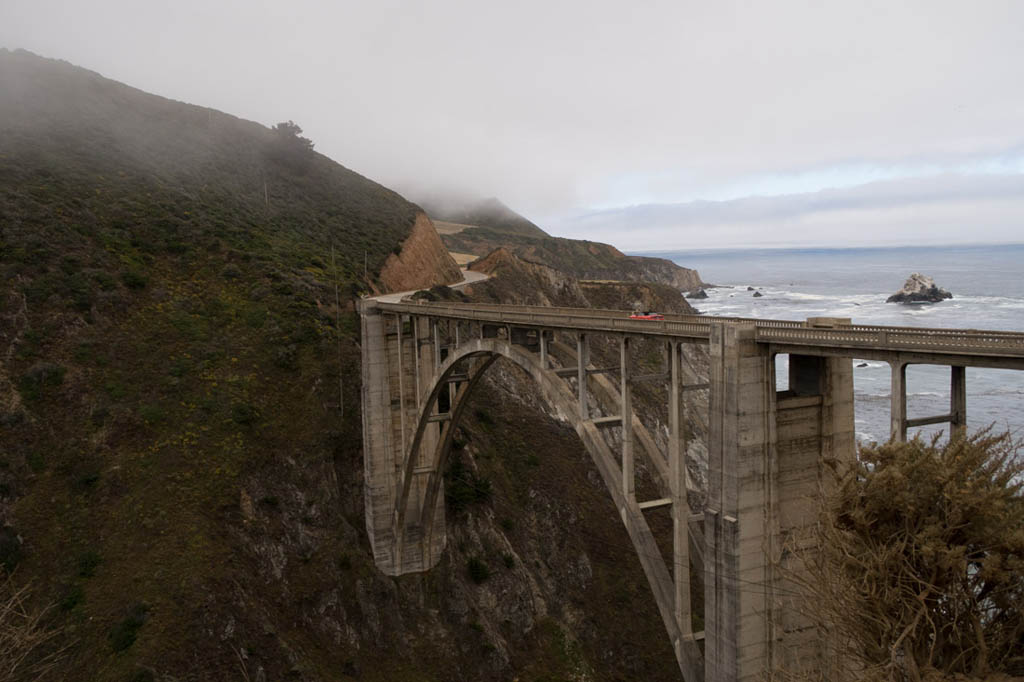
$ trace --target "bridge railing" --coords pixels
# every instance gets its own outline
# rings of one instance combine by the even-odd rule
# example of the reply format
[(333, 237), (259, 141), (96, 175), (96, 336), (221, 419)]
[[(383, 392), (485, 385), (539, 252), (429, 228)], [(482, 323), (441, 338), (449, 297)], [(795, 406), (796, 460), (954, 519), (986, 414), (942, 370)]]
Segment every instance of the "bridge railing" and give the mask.
[(559, 308), (516, 306), (498, 306), (471, 304), (401, 303), (379, 303), (379, 308), (387, 311), (502, 324), (514, 324), (574, 330), (589, 330), (634, 333), (640, 335), (667, 336), (683, 336), (701, 340), (709, 338), (711, 319), (703, 316), (673, 316), (664, 320), (644, 320), (630, 319), (628, 311), (614, 311), (573, 308)]
[(380, 309), (395, 312), (503, 324), (513, 324), (563, 329), (620, 332), (640, 335), (684, 337), (703, 341), (710, 337), (711, 324), (717, 322), (754, 323), (758, 342), (838, 348), (928, 352), (946, 354), (971, 354), (1024, 358), (1024, 334), (1010, 331), (900, 327), (840, 324), (832, 327), (812, 327), (801, 321), (695, 315), (666, 314), (664, 320), (639, 320), (630, 318), (630, 311), (533, 306), (513, 306), (493, 304), (476, 304), (420, 302), (378, 303)]
[(814, 328), (786, 329), (759, 327), (757, 331), (757, 341), (789, 344), (915, 351), (951, 354), (969, 353), (973, 354), (1024, 357), (1024, 335), (998, 331), (902, 328), (898, 327), (857, 327), (851, 325), (825, 329)]

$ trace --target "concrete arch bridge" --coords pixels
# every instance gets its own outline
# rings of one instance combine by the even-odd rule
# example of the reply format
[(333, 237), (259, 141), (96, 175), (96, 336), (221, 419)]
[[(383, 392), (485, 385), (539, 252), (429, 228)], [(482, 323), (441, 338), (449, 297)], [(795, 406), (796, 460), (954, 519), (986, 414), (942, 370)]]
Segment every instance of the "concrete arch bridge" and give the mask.
[[(853, 326), (846, 319), (816, 318), (798, 322), (669, 315), (662, 321), (630, 319), (627, 312), (588, 309), (362, 300), (362, 395), (366, 525), (377, 566), (390, 576), (429, 570), (438, 562), (446, 542), (442, 477), (455, 429), (477, 383), (499, 357), (520, 367), (534, 380), (540, 397), (576, 431), (596, 465), (638, 554), (685, 681), (753, 680), (780, 669), (823, 669), (824, 646), (797, 606), (798, 592), (785, 578), (787, 538), (811, 521), (809, 501), (818, 489), (823, 465), (854, 457), (852, 356), (884, 360), (892, 366), (892, 434), (905, 439), (907, 426), (944, 422), (957, 429), (966, 425), (965, 366), (1024, 369), (1024, 333)], [(708, 390), (708, 480), (704, 508), (690, 509), (687, 492), (692, 489), (685, 461), (684, 392)], [(906, 415), (905, 367), (917, 363), (951, 366), (950, 413), (913, 419)], [(638, 382), (655, 382), (667, 389), (668, 437), (665, 446), (632, 411), (633, 391)], [(672, 514), (671, 556), (662, 555), (644, 513), (666, 507)], [(643, 340), (659, 342), (665, 352), (658, 372), (637, 374), (634, 347)], [(683, 356), (693, 343), (709, 348), (709, 377), (685, 376)], [(703, 632), (692, 629), (691, 570), (703, 579)], [(596, 339), (618, 345), (618, 362), (612, 367), (596, 367), (589, 360)], [(656, 495), (638, 495), (636, 461), (644, 457), (656, 480)], [(775, 355), (789, 353), (789, 390), (776, 392)]]

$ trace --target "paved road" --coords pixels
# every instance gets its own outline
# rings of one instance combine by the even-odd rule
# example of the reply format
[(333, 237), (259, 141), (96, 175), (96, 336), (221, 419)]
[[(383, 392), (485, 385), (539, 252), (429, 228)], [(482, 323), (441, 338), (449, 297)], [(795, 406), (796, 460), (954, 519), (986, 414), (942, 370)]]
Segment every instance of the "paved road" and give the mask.
[(848, 356), (886, 361), (893, 359), (893, 354), (916, 354), (905, 362), (995, 367), (1024, 370), (1024, 333), (1018, 332), (963, 329), (940, 329), (843, 324), (832, 327), (818, 327), (803, 321), (766, 320), (666, 314), (664, 321), (630, 319), (628, 311), (444, 302), (404, 302), (381, 299), (381, 311), (486, 322), (502, 325), (517, 325), (574, 331), (587, 329), (659, 337), (677, 337), (705, 343), (711, 336), (711, 325), (716, 322), (748, 323), (754, 325), (756, 342), (773, 344), (782, 353)]
[[(463, 281), (455, 284), (449, 285), (450, 288), (457, 289), (473, 283), (479, 282), (489, 278), (488, 274), (462, 269)], [(392, 303), (398, 303), (405, 297), (413, 294), (421, 290), (412, 290), (408, 291), (380, 295), (372, 298), (378, 301)]]

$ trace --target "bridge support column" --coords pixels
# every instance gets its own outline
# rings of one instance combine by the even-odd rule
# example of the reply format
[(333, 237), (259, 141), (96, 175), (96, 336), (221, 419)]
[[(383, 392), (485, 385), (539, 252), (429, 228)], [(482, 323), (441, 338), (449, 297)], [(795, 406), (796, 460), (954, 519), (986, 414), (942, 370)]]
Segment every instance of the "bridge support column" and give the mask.
[[(834, 465), (851, 462), (855, 456), (852, 359), (791, 355), (789, 359), (789, 390), (776, 394), (774, 459), (770, 472), (771, 557), (775, 560), (770, 568), (771, 604), (769, 627), (769, 666), (792, 675), (810, 674), (823, 679), (838, 679), (837, 671), (829, 669), (828, 644), (823, 633), (817, 632), (809, 615), (813, 607), (800, 597), (798, 576), (817, 551), (810, 542), (809, 529), (817, 520), (817, 504), (820, 490), (832, 481), (827, 473)], [(846, 319), (810, 318), (807, 326), (824, 327), (850, 323)]]
[[(682, 639), (692, 637), (692, 614), (690, 586), (689, 525), (690, 512), (686, 482), (686, 444), (683, 425), (683, 401), (681, 397), (681, 344), (672, 340), (666, 344), (670, 380), (669, 395), (669, 442), (670, 490), (672, 497), (673, 543), (673, 569), (675, 618)], [(681, 657), (677, 650), (677, 658)]]
[(542, 328), (538, 330), (539, 336), (539, 343), (540, 365), (542, 370), (547, 370), (549, 366), (548, 357), (548, 342), (547, 333), (545, 329)]
[(587, 366), (589, 363), (589, 340), (585, 334), (581, 333), (577, 335), (577, 369), (578, 391), (578, 402), (580, 419), (585, 420), (589, 419), (589, 409), (587, 399)]
[(623, 494), (627, 504), (635, 502), (635, 477), (633, 439), (632, 406), (632, 392), (629, 383), (631, 371), (630, 338), (623, 336), (620, 341), (620, 401), (622, 432), (622, 449), (621, 458), (623, 489)]
[[(428, 569), (436, 563), (445, 544), (443, 499), (438, 498), (433, 517), (436, 530), (426, 539), (419, 525), (427, 477), (421, 471), (412, 475), (424, 479), (422, 486), (415, 478), (409, 494), (411, 513), (406, 516), (401, 546), (397, 546), (396, 499), (404, 472), (403, 460), (411, 439), (410, 427), (415, 428), (417, 417), (416, 405), (422, 402), (422, 395), (410, 395), (416, 388), (425, 386), (433, 372), (433, 350), (429, 342), (430, 330), (427, 319), (413, 316), (409, 332), (405, 331), (402, 316), (382, 314), (375, 301), (365, 300), (360, 303), (361, 320), (364, 475), (366, 506), (366, 528), (376, 564), (384, 574), (395, 575)], [(430, 423), (422, 436), (421, 461), (428, 461), (437, 442), (439, 424)]]
[(958, 430), (966, 430), (967, 423), (966, 392), (966, 368), (962, 366), (951, 366), (951, 386), (950, 409), (951, 420), (950, 425), (950, 438)]
[(710, 335), (710, 382), (708, 495), (705, 512), (705, 680), (716, 682), (757, 679), (765, 667), (767, 635), (765, 626), (767, 566), (764, 514), (767, 502), (765, 480), (771, 440), (770, 410), (772, 393), (770, 361), (767, 349), (757, 344), (754, 324), (713, 322)]
[(890, 417), (891, 421), (890, 432), (890, 439), (897, 441), (906, 441), (907, 433), (906, 371), (907, 365), (903, 360), (898, 358), (890, 362), (891, 372)]
[[(754, 323), (715, 322), (711, 328), (708, 500), (705, 512), (705, 604), (706, 680), (717, 682), (762, 679), (779, 670), (791, 672), (822, 669), (821, 639), (801, 614), (797, 586), (787, 577), (789, 544), (812, 519), (824, 461), (853, 456), (852, 360), (790, 355), (790, 390), (776, 395), (773, 360), (769, 347), (758, 343)], [(809, 326), (826, 326), (834, 320), (808, 320)], [(814, 551), (805, 545), (799, 552)]]

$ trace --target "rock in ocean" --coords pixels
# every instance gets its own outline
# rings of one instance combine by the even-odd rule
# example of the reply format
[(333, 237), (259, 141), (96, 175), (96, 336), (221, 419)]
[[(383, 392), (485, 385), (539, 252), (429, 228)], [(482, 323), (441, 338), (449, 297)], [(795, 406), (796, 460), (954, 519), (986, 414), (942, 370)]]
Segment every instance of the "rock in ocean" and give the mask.
[(930, 303), (942, 301), (953, 297), (951, 293), (936, 286), (931, 277), (914, 272), (907, 280), (900, 291), (886, 298), (886, 303)]

